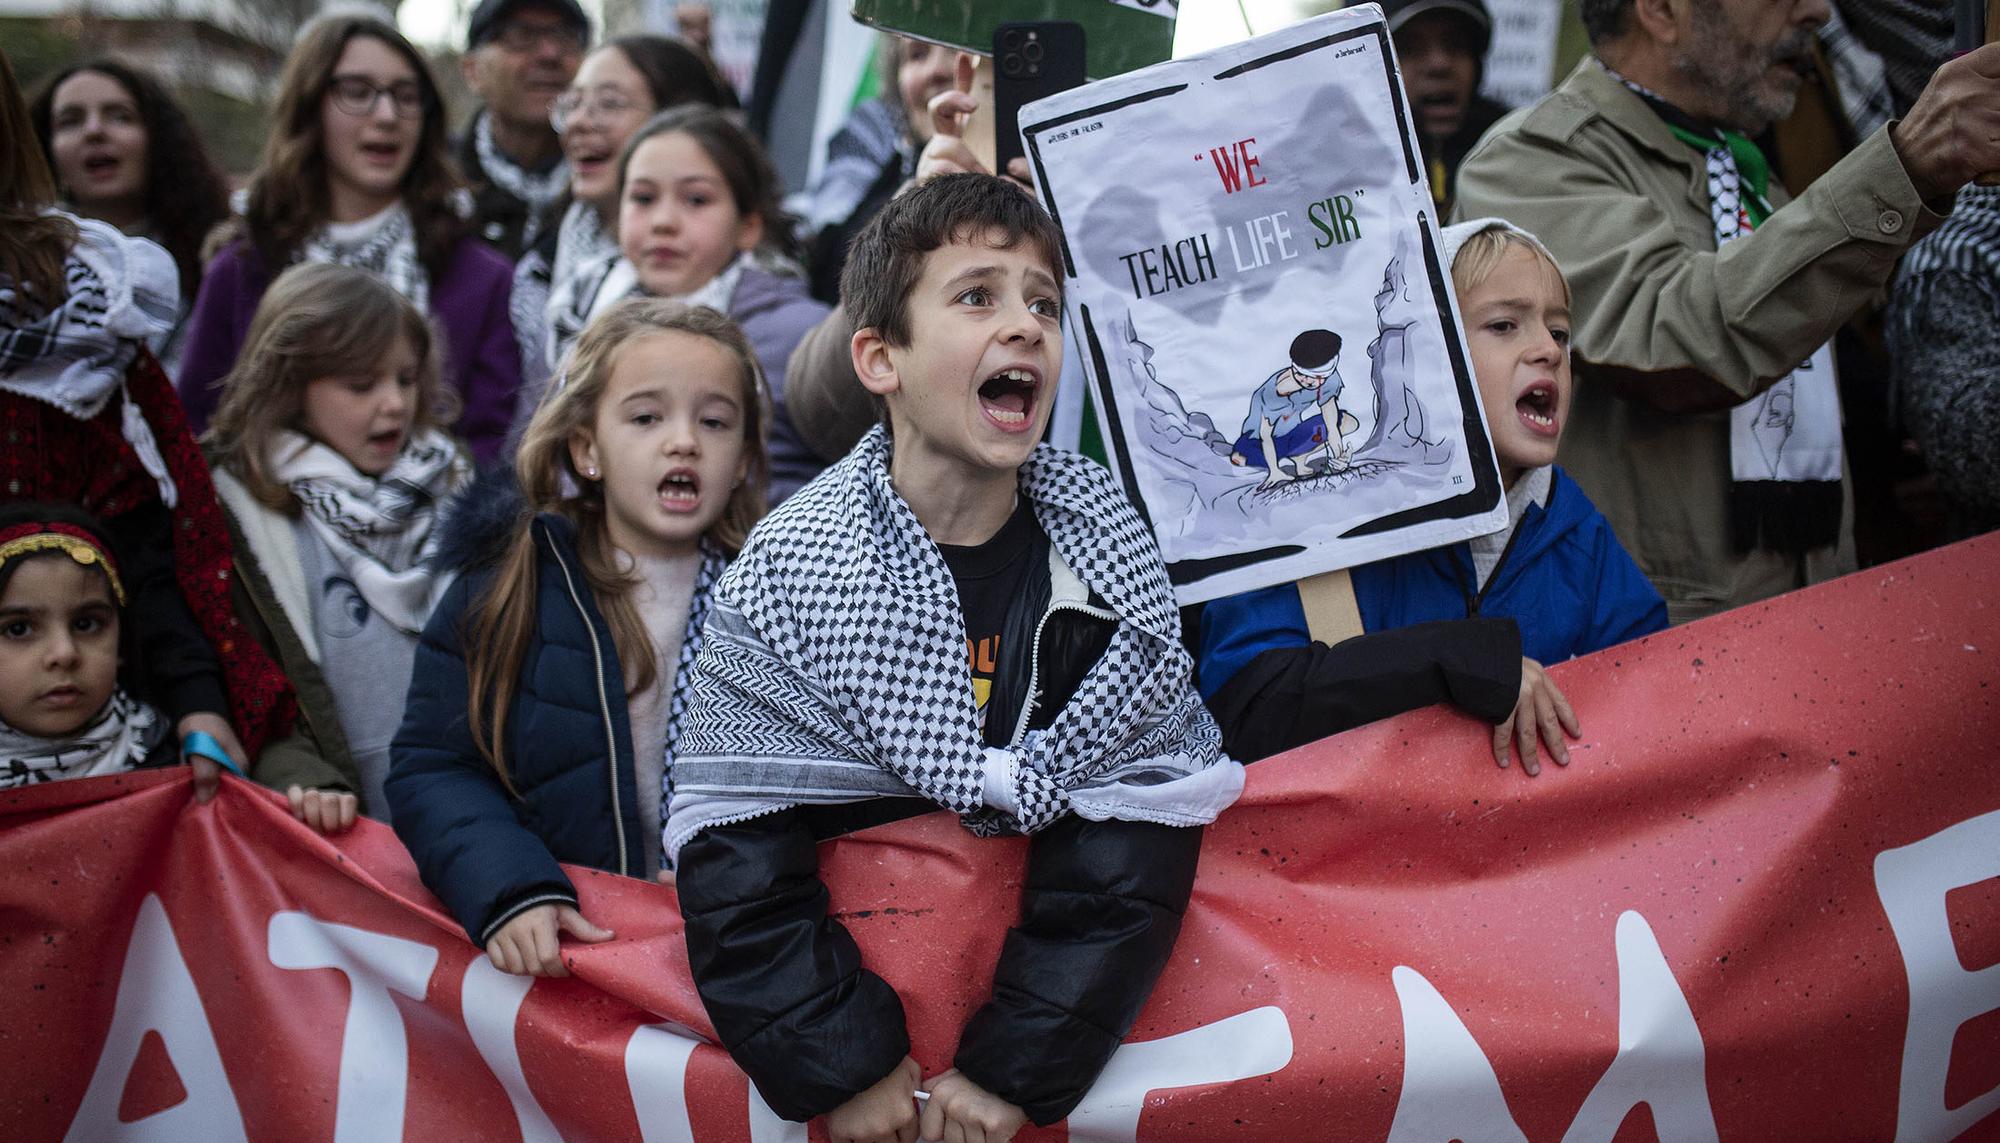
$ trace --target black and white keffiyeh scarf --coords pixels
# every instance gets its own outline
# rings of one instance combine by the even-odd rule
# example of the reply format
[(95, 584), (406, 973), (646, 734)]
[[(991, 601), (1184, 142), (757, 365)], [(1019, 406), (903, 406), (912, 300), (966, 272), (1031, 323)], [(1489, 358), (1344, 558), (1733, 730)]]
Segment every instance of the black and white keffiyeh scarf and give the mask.
[(527, 208), (520, 243), (522, 250), (532, 246), (542, 230), (542, 221), (546, 213), (568, 187), (570, 174), (567, 162), (560, 159), (546, 171), (532, 172), (510, 159), (501, 151), (494, 140), (490, 112), (481, 111), (473, 124), (473, 145), (482, 173), (488, 181), (524, 204)]
[(420, 259), (411, 216), (400, 201), (373, 218), (350, 224), (331, 224), (322, 227), (301, 245), (298, 262), (331, 263), (365, 269), (382, 277), (420, 312), (428, 312), (429, 277)]
[[(565, 283), (556, 283), (550, 299), (549, 368), (559, 372), (561, 360), (593, 318), (621, 299), (644, 291), (635, 266), (615, 248), (608, 254), (581, 268)], [(743, 252), (713, 278), (690, 293), (671, 299), (692, 306), (704, 306), (727, 317), (737, 286), (745, 270), (756, 262), (755, 255)]]
[(552, 297), (567, 282), (572, 282), (583, 268), (617, 253), (619, 248), (616, 232), (607, 226), (596, 208), (574, 200), (566, 209), (558, 224), (556, 245), (550, 271)]
[[(1838, 386), (1830, 342), (1755, 397), (1733, 408), (1730, 414), (1730, 524), (1735, 547), (1799, 553), (1837, 542), (1842, 512), (1842, 431)], [(1733, 132), (1702, 127), (1656, 94), (1607, 67), (1606, 71), (1643, 99), (1679, 139), (1703, 153), (1716, 250), (1759, 226), (1774, 210), (1766, 197), (1769, 164), (1754, 141)]]
[(127, 771), (141, 766), (168, 735), (166, 721), (154, 707), (135, 699), (121, 689), (115, 691), (97, 720), (66, 739), (40, 738), (0, 722), (0, 788), (10, 788), (63, 779), (91, 777)]
[(427, 565), (440, 539), (435, 525), (440, 504), (469, 480), (472, 467), (451, 439), (438, 429), (428, 429), (413, 437), (387, 471), (377, 478), (363, 474), (331, 447), (289, 430), (273, 436), (270, 459), (272, 475), (298, 498), (309, 526), (325, 544), (372, 610), (409, 635), (420, 633), (446, 580)]
[[(176, 266), (164, 249), (147, 240), (129, 237), (99, 220), (73, 218), (79, 237), (64, 259), (65, 295), (52, 305), (24, 295), (21, 285), (0, 276), (0, 389), (48, 404), (79, 420), (90, 420), (101, 414), (114, 397), (124, 395), (126, 372), (146, 343), (172, 329), (178, 319), (179, 281)], [(158, 487), (163, 504), (170, 508), (178, 504), (177, 489), (151, 430), (137, 404), (124, 399), (120, 431)]]
[(890, 441), (879, 425), (844, 459), (766, 518), (716, 590), (676, 752), (665, 842), (670, 859), (699, 831), (794, 806), (916, 795), (952, 809), (976, 835), (1037, 831), (1067, 814), (1183, 825), (1205, 824), (1235, 800), (1242, 788), (1242, 767), (1222, 753), (1217, 725), (1196, 696), (1171, 589), (1150, 532), (1101, 467), (1083, 457), (1040, 445), (1021, 470), (1020, 483), (1061, 562), (1121, 617), (1108, 648), (1049, 727), (1002, 749), (985, 747), (965, 652), (965, 629), (956, 587), (942, 556), (889, 480)]

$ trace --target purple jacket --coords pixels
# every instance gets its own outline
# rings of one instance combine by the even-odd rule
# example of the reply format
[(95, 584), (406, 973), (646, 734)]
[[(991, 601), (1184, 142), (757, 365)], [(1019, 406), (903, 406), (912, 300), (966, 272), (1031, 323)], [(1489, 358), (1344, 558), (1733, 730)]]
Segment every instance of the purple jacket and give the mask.
[[(522, 380), (521, 358), (509, 311), (513, 267), (501, 254), (475, 239), (460, 239), (442, 275), (430, 285), (431, 314), (443, 335), (442, 377), (462, 396), (462, 413), (452, 428), (482, 464), (494, 459), (501, 450)], [(219, 401), (218, 382), (235, 364), (256, 308), (270, 280), (255, 248), (241, 239), (226, 246), (208, 265), (187, 324), (185, 347), (176, 384), (193, 430), (201, 434)]]
[(788, 418), (783, 397), (786, 367), (792, 353), (806, 333), (827, 315), (830, 307), (810, 297), (805, 279), (775, 274), (753, 266), (745, 271), (733, 295), (728, 316), (741, 327), (765, 374), (772, 396), (772, 419), (768, 440), (771, 475), (769, 498), (773, 506), (818, 474), (825, 465), (804, 445)]

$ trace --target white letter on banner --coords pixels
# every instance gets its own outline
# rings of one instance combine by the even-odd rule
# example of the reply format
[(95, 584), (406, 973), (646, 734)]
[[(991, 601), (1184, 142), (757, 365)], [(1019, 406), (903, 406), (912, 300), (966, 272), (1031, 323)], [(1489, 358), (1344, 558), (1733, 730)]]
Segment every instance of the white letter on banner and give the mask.
[(1590, 1093), (1563, 1138), (1563, 1143), (1610, 1143), (1632, 1108), (1643, 1102), (1650, 1107), (1659, 1143), (1717, 1143), (1718, 1133), (1706, 1088), (1705, 1047), (1691, 1009), (1646, 920), (1636, 911), (1625, 911), (1616, 922), (1616, 942), (1619, 977), (1619, 1049), (1612, 1064)]
[[(1651, 1107), (1656, 1131), (1662, 1143), (1713, 1143), (1719, 1138), (1706, 1090), (1705, 1049), (1691, 1010), (1643, 916), (1628, 910), (1617, 921), (1616, 940), (1620, 1000), (1618, 1053), (1583, 1104), (1564, 1137), (1564, 1143), (1611, 1140), (1632, 1108), (1643, 1101)], [(1391, 974), (1404, 1010), (1405, 1079), (1389, 1138), (1390, 1143), (1442, 1143), (1456, 1138), (1467, 1143), (1527, 1143), (1505, 1102), (1490, 1061), (1438, 991), (1416, 970), (1398, 965)]]
[(342, 1039), (334, 1136), (335, 1143), (365, 1143), (402, 1137), (408, 1077), (406, 1036), (401, 1016), (388, 990), (422, 1001), (439, 953), (429, 945), (319, 920), (303, 912), (282, 912), (272, 915), (268, 927), (269, 959), (274, 966), (290, 970), (335, 969), (347, 976), (350, 998)]
[(529, 1089), (524, 1076), (515, 1037), (515, 1024), (521, 1007), (532, 986), (533, 978), (503, 973), (482, 956), (471, 961), (463, 978), (461, 993), (462, 1014), (476, 1049), (507, 1092), (524, 1143), (562, 1143), (561, 1137)]
[(624, 1058), (627, 1084), (632, 1097), (643, 1143), (693, 1143), (693, 1131), (686, 1104), (685, 1086), (688, 1061), (699, 1042), (672, 1023), (637, 1027), (628, 1042)]
[[(112, 1023), (87, 1090), (65, 1139), (98, 1143), (160, 1143), (194, 1138), (221, 1142), (246, 1140), (245, 1128), (201, 1001), (158, 896), (149, 893), (141, 902), (118, 985)], [(132, 1123), (120, 1123), (118, 1107), (146, 1032), (158, 1031), (187, 1094), (182, 1103)]]
[(1066, 1121), (1070, 1140), (1100, 1143), (1134, 1143), (1147, 1095), (1154, 1090), (1231, 1082), (1273, 1073), (1287, 1066), (1293, 1055), (1293, 1042), (1286, 1016), (1279, 1007), (1266, 1006), (1156, 1040), (1125, 1044), (1117, 1049), (1091, 1089)]
[(1528, 1143), (1509, 1111), (1490, 1062), (1448, 1003), (1418, 970), (1398, 965), (1391, 972), (1402, 1012), (1404, 1039), (1404, 1076), (1397, 1107), (1387, 1143), (1490, 1143)]
[(1898, 1104), (1897, 1143), (1953, 1139), (2000, 1108), (2000, 1086), (1988, 1091), (1951, 1110), (1945, 1106), (1945, 1086), (1956, 1032), (1965, 1021), (2000, 1008), (2000, 964), (1966, 972), (1957, 954), (1944, 898), (1950, 890), (2000, 876), (2000, 810), (1963, 821), (1917, 842), (1877, 854), (1874, 866), (1876, 887), (1907, 969), (1910, 1003)]

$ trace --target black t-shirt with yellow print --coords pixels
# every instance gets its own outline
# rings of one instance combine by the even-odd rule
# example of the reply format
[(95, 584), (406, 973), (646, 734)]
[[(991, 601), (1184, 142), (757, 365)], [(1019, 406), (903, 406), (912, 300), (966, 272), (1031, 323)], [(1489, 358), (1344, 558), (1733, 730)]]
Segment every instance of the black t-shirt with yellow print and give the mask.
[(1008, 521), (986, 543), (969, 546), (938, 544), (957, 585), (967, 635), (967, 651), (972, 682), (987, 746), (1006, 745), (1014, 727), (993, 725), (985, 718), (994, 683), (1004, 660), (1002, 638), (1010, 605), (1035, 585), (1035, 577), (1048, 578), (1048, 555), (1050, 542), (1035, 517), (1030, 501), (1022, 496)]

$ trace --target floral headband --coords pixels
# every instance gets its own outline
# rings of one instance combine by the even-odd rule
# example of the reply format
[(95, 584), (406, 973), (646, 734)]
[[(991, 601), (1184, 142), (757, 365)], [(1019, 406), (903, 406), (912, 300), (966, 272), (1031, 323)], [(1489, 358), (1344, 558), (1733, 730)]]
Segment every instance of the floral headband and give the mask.
[(17, 558), (53, 551), (60, 551), (82, 567), (101, 567), (109, 581), (115, 600), (120, 607), (126, 606), (127, 598), (115, 562), (94, 536), (80, 527), (58, 522), (29, 522), (0, 530), (0, 567)]

